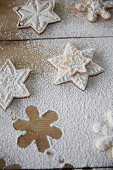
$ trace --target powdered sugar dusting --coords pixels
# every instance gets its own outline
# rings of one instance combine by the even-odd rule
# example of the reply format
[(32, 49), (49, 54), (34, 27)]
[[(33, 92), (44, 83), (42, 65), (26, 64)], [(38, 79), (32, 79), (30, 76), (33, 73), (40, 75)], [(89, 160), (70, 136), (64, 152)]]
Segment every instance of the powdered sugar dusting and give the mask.
[(101, 16), (104, 21), (105, 19), (105, 21), (110, 19), (111, 17), (110, 11), (109, 13), (106, 9), (111, 8), (113, 8), (113, 2), (109, 0), (108, 1), (100, 0), (95, 1), (91, 0), (87, 0), (86, 2), (82, 3), (81, 2), (75, 5), (76, 10), (80, 12), (88, 12), (87, 17), (88, 21), (91, 22), (96, 22), (97, 20), (98, 15), (100, 15)]
[(30, 70), (29, 69), (23, 70), (25, 69), (17, 70), (16, 70), (14, 66), (10, 60), (8, 58), (5, 63), (0, 70), (0, 104), (3, 108), (5, 110), (8, 108), (11, 103), (13, 99), (13, 98), (17, 97), (15, 98), (22, 98), (29, 97), (30, 95), (24, 84), (24, 83), (28, 76), (30, 72)]
[(63, 54), (59, 56), (48, 59), (49, 62), (58, 70), (57, 77), (55, 81), (55, 84), (61, 84), (67, 82), (72, 81), (72, 83), (80, 89), (83, 90), (85, 90), (86, 87), (88, 82), (88, 78), (89, 76), (93, 76), (103, 72), (105, 70), (100, 67), (100, 66), (93, 62), (93, 60), (94, 50), (90, 49), (82, 50), (78, 50), (74, 45), (74, 44), (67, 43)]
[(43, 33), (43, 32), (46, 28), (49, 23), (54, 23), (60, 21), (60, 18), (53, 12), (55, 5), (55, 1), (46, 1), (44, 2), (40, 0), (35, 0), (37, 1), (30, 1), (25, 5), (24, 5), (21, 7), (15, 7), (13, 8), (16, 13), (17, 13), (19, 17), (19, 21), (17, 27), (20, 28), (24, 28), (31, 27), (39, 34)]
[[(33, 28), (27, 29), (17, 29), (18, 17), (13, 11), (13, 7), (23, 5), (27, 3), (27, 0), (20, 0), (12, 1), (8, 0), (6, 1), (2, 0), (0, 3), (1, 7), (2, 5), (2, 9), (0, 9), (0, 23), (1, 27), (0, 32), (0, 39), (4, 40), (31, 39), (37, 39), (61, 37), (86, 37), (109, 36), (113, 36), (113, 28), (112, 30), (113, 16), (112, 18), (108, 21), (103, 21), (99, 19), (95, 24), (88, 23), (85, 19), (86, 15), (87, 14), (81, 14), (75, 11), (75, 3), (77, 3), (81, 1), (79, 0), (69, 0), (56, 0), (56, 3), (54, 12), (61, 18), (61, 22), (60, 22), (56, 24), (48, 25), (48, 26), (45, 32), (41, 35), (37, 35), (32, 29)], [(112, 16), (113, 12), (111, 9), (111, 14)], [(10, 3), (10, 6), (6, 5)]]
[[(0, 53), (1, 57), (0, 62), (0, 67), (8, 57), (9, 57), (17, 69), (20, 68), (27, 68), (28, 65), (33, 70), (31, 75), (27, 81), (26, 86), (29, 90), (31, 97), (29, 98), (17, 100), (15, 99), (9, 109), (5, 113), (1, 108), (0, 113), (0, 157), (4, 157), (8, 165), (9, 164), (20, 164), (24, 168), (49, 168), (62, 167), (58, 160), (59, 160), (60, 154), (64, 159), (65, 163), (69, 163), (78, 168), (89, 166), (90, 167), (109, 166), (113, 166), (113, 161), (110, 157), (108, 152), (101, 153), (96, 150), (93, 142), (95, 137), (91, 130), (93, 124), (99, 120), (103, 120), (103, 113), (107, 110), (111, 108), (113, 101), (112, 93), (113, 89), (112, 82), (113, 72), (112, 65), (113, 67), (113, 62), (112, 58), (113, 52), (112, 46), (113, 42), (112, 38), (107, 39), (101, 38), (103, 39), (94, 38), (96, 39), (80, 39), (60, 40), (49, 40), (37, 41), (21, 42), (23, 41), (15, 42), (8, 42), (0, 43)], [(73, 42), (77, 48), (81, 49), (92, 48), (96, 49), (96, 53), (94, 55), (94, 61), (106, 69), (104, 73), (94, 78), (90, 78), (87, 90), (83, 92), (77, 89), (70, 83), (57, 86), (53, 85), (55, 73), (56, 75), (57, 71), (48, 64), (47, 59), (62, 54), (62, 52), (67, 43), (68, 42)], [(50, 157), (45, 153), (43, 154), (38, 152), (37, 149), (36, 144), (33, 142), (30, 146), (25, 149), (19, 148), (17, 145), (17, 138), (23, 133), (20, 131), (15, 131), (13, 127), (14, 120), (12, 119), (19, 118), (25, 120), (29, 120), (25, 112), (26, 107), (32, 105), (39, 107), (38, 108), (41, 116), (48, 110), (52, 110), (58, 113), (59, 120), (53, 125), (58, 127), (62, 130), (63, 134), (62, 138), (57, 141), (49, 138), (51, 146), (54, 150), (54, 157)]]

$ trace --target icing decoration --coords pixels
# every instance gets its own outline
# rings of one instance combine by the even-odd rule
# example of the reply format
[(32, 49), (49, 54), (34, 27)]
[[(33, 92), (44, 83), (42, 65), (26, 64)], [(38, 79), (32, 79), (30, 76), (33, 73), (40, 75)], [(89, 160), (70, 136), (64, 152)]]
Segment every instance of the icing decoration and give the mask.
[(15, 97), (16, 98), (22, 98), (29, 97), (30, 95), (25, 85), (24, 84), (24, 83), (28, 77), (30, 73), (30, 69), (26, 69), (16, 70), (14, 66), (10, 60), (8, 58), (5, 63), (1, 69), (0, 70), (0, 104), (5, 111), (9, 106)]
[(113, 157), (113, 113), (112, 111), (108, 111), (107, 114), (107, 121), (105, 122), (98, 123), (93, 126), (93, 132), (96, 134), (101, 136), (97, 141), (96, 139), (95, 146), (99, 151), (103, 152), (110, 148), (111, 148), (112, 152), (112, 159)]
[(55, 5), (55, 0), (46, 1), (42, 2), (41, 0), (30, 0), (27, 4), (21, 7), (15, 7), (14, 10), (18, 15), (20, 19), (19, 20), (17, 27), (20, 28), (32, 27), (38, 34), (41, 34), (46, 28), (49, 23), (54, 23), (60, 21), (60, 18), (53, 12)]
[(66, 46), (65, 51), (64, 49), (64, 54), (60, 56), (54, 57), (47, 60), (58, 70), (57, 77), (55, 83), (55, 84), (59, 84), (71, 81), (75, 86), (82, 90), (85, 90), (86, 87), (88, 82), (88, 78), (89, 76), (93, 76), (102, 73), (104, 70), (100, 66), (93, 62), (93, 58), (94, 50), (92, 49), (83, 50), (79, 50), (72, 44), (68, 43)]
[(88, 21), (91, 22), (96, 22), (98, 14), (99, 15), (104, 19), (102, 20), (108, 20), (112, 17), (111, 16), (110, 12), (106, 11), (107, 8), (113, 8), (113, 1), (107, 0), (109, 1), (97, 0), (84, 0), (84, 2), (83, 3), (79, 3), (75, 5), (76, 10), (79, 12), (88, 12), (87, 17)]

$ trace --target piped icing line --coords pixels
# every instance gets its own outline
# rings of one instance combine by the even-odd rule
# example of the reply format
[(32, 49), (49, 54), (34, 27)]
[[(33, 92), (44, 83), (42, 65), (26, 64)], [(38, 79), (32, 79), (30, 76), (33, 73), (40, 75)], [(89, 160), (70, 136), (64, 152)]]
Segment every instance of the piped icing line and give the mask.
[(93, 127), (93, 133), (97, 134), (97, 135), (101, 136), (100, 138), (95, 141), (95, 146), (99, 151), (103, 152), (110, 148), (111, 148), (112, 156), (113, 158), (113, 120), (112, 122), (113, 118), (113, 111), (109, 110), (107, 113), (107, 121), (106, 121), (99, 123), (95, 124)]
[(44, 2), (40, 0), (29, 0), (28, 3), (20, 7), (14, 7), (13, 9), (17, 14), (19, 16), (19, 20), (17, 26), (17, 28), (26, 28), (31, 27), (39, 34), (43, 33), (46, 28), (48, 24), (52, 23), (56, 23), (56, 22), (60, 21), (60, 18), (55, 14), (53, 10), (54, 10), (55, 4), (55, 0), (45, 1)]
[(55, 82), (55, 84), (61, 84), (67, 82), (71, 82), (77, 87), (82, 90), (85, 90), (87, 85), (89, 76), (94, 76), (99, 74), (103, 72), (104, 70), (103, 68), (98, 65), (93, 61), (94, 49), (79, 50), (71, 43), (67, 43), (67, 44), (64, 51), (63, 55), (62, 55), (48, 59), (48, 60), (52, 66), (54, 66), (58, 71)]
[(82, 2), (81, 2), (75, 5), (75, 9), (79, 12), (88, 12), (87, 17), (88, 21), (94, 23), (92, 22), (96, 22), (97, 20), (98, 15), (100, 15), (101, 16), (104, 21), (105, 19), (105, 21), (110, 19), (111, 17), (110, 11), (109, 13), (106, 9), (113, 8), (113, 1), (108, 0), (110, 1), (96, 0), (84, 0), (83, 4)]
[(27, 89), (24, 83), (28, 77), (30, 73), (30, 69), (24, 69), (16, 70), (12, 62), (8, 59), (7, 59), (5, 63), (0, 70), (0, 104), (4, 110), (6, 110), (12, 102), (14, 98), (22, 98), (29, 97), (30, 95), (30, 94)]

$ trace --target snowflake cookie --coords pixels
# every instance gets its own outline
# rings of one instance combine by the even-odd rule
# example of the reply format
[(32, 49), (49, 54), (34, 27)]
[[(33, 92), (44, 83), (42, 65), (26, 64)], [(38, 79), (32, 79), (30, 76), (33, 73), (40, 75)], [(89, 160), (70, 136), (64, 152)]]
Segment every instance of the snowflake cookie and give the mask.
[(3, 109), (6, 110), (9, 106), (15, 97), (16, 98), (20, 98), (29, 97), (30, 95), (25, 85), (24, 84), (24, 83), (28, 77), (30, 73), (30, 69), (26, 69), (16, 70), (14, 66), (10, 60), (8, 58), (5, 63), (1, 69), (0, 70), (0, 107), (1, 105)]
[(17, 7), (13, 8), (14, 10), (18, 15), (20, 17), (17, 27), (20, 28), (32, 27), (38, 34), (41, 34), (46, 28), (49, 23), (54, 23), (60, 21), (60, 18), (53, 12), (55, 5), (55, 0), (45, 1), (42, 2), (41, 0), (30, 0), (27, 4), (21, 7)]
[(33, 106), (29, 106), (28, 108), (27, 106), (26, 112), (29, 118), (29, 121), (22, 120), (18, 119), (16, 123), (13, 124), (13, 125), (16, 131), (17, 130), (26, 131), (26, 134), (22, 135), (18, 138), (18, 144), (21, 148), (25, 148), (29, 146), (32, 142), (33, 141), (35, 140), (38, 148), (39, 152), (46, 152), (44, 151), (50, 147), (50, 145), (48, 140), (48, 136), (52, 137), (54, 139), (60, 139), (62, 135), (62, 131), (57, 127), (49, 125), (58, 120), (58, 116), (56, 112), (50, 110), (45, 113), (40, 119), (39, 114), (39, 113), (37, 108)]
[(111, 148), (112, 152), (111, 151), (112, 155), (112, 159), (113, 157), (113, 111), (108, 111), (107, 114), (107, 118), (106, 122), (104, 122), (98, 123), (93, 126), (93, 132), (96, 134), (101, 136), (97, 141), (96, 139), (95, 146), (99, 151), (103, 152), (110, 148)]
[(80, 2), (82, 3), (75, 4), (77, 5), (75, 7), (78, 12), (88, 12), (87, 18), (89, 22), (96, 22), (98, 14), (99, 15), (104, 19), (102, 20), (108, 20), (112, 17), (111, 16), (110, 12), (106, 11), (107, 8), (113, 8), (113, 1), (107, 0), (109, 1), (99, 0), (84, 0), (84, 3)]
[(88, 82), (88, 78), (89, 76), (93, 76), (102, 73), (104, 70), (100, 66), (93, 62), (93, 57), (94, 51), (93, 49), (79, 50), (72, 44), (68, 43), (64, 51), (63, 55), (62, 55), (48, 59), (48, 60), (58, 71), (57, 77), (55, 83), (56, 84), (60, 84), (71, 81), (75, 86), (82, 90), (85, 90), (86, 87)]

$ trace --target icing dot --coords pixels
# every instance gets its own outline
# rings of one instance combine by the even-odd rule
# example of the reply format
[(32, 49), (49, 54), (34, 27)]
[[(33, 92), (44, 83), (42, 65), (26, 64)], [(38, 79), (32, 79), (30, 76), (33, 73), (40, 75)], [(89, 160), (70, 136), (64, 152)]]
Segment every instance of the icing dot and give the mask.
[(13, 8), (16, 10), (18, 10), (18, 7)]
[(23, 24), (21, 21), (20, 23), (21, 27)]

